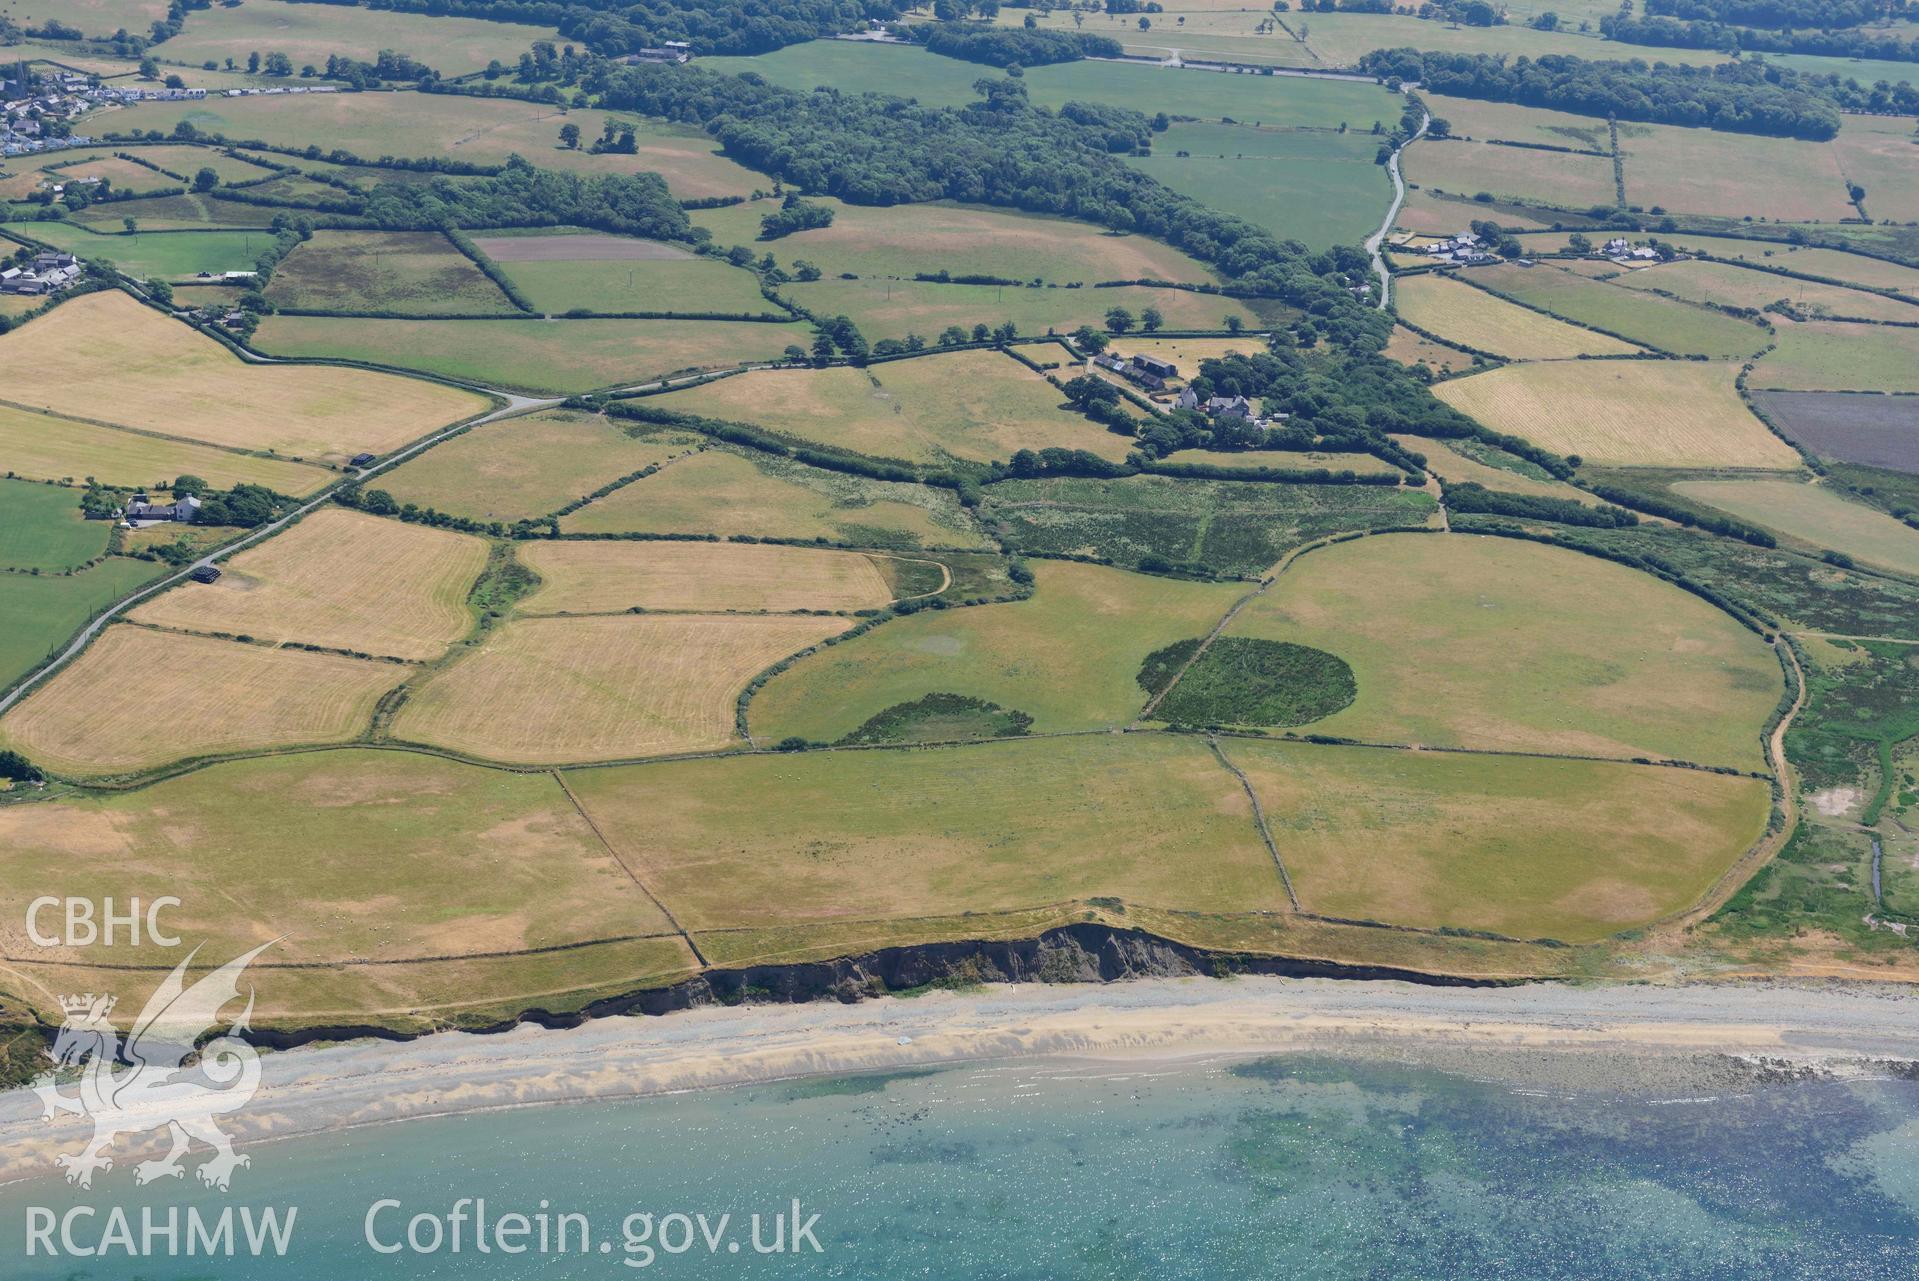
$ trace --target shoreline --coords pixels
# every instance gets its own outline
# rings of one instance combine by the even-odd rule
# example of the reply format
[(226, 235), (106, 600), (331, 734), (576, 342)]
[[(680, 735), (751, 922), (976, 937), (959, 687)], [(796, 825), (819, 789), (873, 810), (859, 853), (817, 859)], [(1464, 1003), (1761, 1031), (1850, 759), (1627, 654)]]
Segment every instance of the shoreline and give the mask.
[[(608, 1018), (565, 1029), (522, 1028), (502, 1034), (439, 1033), (406, 1042), (360, 1041), (264, 1054), (261, 1092), (225, 1126), (239, 1145), (406, 1121), (536, 1106), (605, 1102), (816, 1077), (1043, 1058), (1148, 1066), (1289, 1053), (1405, 1058), (1478, 1075), (1550, 1072), (1580, 1089), (1630, 1089), (1633, 1080), (1748, 1071), (1849, 1075), (1907, 1074), (1919, 1055), (1919, 993), (1864, 985), (1755, 983), (1666, 986), (1577, 986), (1542, 983), (1496, 988), (1439, 988), (1409, 983), (1241, 977), (1145, 979), (1102, 985), (1015, 984), (854, 1003), (704, 1007), (663, 1016)], [(83, 1144), (91, 1125), (77, 1116), (46, 1122), (31, 1090), (0, 1095), (0, 1183), (53, 1176), (52, 1154)], [(115, 1159), (125, 1163), (162, 1146), (159, 1132), (119, 1141)]]

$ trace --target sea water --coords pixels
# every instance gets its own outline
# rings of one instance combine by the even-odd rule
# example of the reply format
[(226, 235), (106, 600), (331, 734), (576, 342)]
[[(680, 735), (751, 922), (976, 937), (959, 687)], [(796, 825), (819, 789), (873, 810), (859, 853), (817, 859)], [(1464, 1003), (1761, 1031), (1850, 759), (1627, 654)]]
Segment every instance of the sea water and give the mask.
[[(254, 1146), (227, 1194), (168, 1179), (141, 1189), (121, 1166), (81, 1193), (52, 1176), (0, 1188), (0, 1277), (218, 1279), (743, 1277), (950, 1278), (1862, 1278), (1919, 1278), (1919, 1082), (1755, 1079), (1634, 1088), (1626, 1071), (1586, 1072), (1571, 1086), (1546, 1073), (1450, 1071), (1349, 1059), (1292, 1056), (1147, 1067), (1031, 1060), (422, 1120)], [(224, 1212), (296, 1211), (283, 1255), (208, 1257), (150, 1238), (140, 1258), (107, 1241), (105, 1254), (75, 1257), (63, 1247), (98, 1248), (116, 1208), (138, 1248), (143, 1225), (195, 1213), (207, 1228)], [(29, 1214), (75, 1226), (74, 1240), (27, 1257)]]

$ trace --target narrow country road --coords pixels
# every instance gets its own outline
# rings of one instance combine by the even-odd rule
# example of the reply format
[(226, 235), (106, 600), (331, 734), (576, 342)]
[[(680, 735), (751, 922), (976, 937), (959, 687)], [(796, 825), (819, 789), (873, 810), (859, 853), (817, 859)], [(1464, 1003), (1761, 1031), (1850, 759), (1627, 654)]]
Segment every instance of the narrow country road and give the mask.
[(1382, 244), (1389, 233), (1405, 198), (1406, 188), (1400, 166), (1400, 158), (1403, 151), (1424, 136), (1431, 122), (1430, 112), (1423, 112), (1420, 125), (1416, 133), (1390, 155), (1387, 167), (1394, 186), (1394, 198), (1379, 228), (1365, 243), (1364, 247), (1372, 257), (1373, 267), (1379, 283), (1379, 295), (1376, 306), (1384, 310), (1390, 302), (1390, 272), (1380, 251)]

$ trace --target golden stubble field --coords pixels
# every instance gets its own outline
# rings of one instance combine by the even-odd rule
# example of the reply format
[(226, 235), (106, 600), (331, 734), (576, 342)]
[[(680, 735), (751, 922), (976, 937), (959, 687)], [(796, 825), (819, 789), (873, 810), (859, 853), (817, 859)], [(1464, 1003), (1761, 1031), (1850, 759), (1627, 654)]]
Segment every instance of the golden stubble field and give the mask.
[(404, 678), (407, 669), (399, 665), (180, 634), (123, 624), (110, 627), (79, 657), (0, 719), (0, 743), (17, 749), (50, 771), (80, 775), (107, 775), (135, 772), (195, 756), (350, 740), (366, 729), (377, 699)]
[(1514, 360), (1560, 360), (1586, 355), (1629, 355), (1642, 351), (1632, 344), (1541, 314), (1442, 274), (1407, 276), (1395, 283), (1398, 309), (1407, 320), (1450, 341)]
[(1618, 360), (1511, 365), (1436, 385), (1435, 396), (1493, 429), (1523, 438), (1554, 451), (1603, 465), (1793, 469), (1801, 464), (1798, 454), (1769, 431), (1740, 401), (1734, 385), (1739, 366), (1730, 363), (1665, 360)]
[(562, 618), (518, 618), (499, 627), (480, 648), (423, 681), (404, 703), (391, 726), (394, 739), (436, 745), (491, 760), (538, 764), (608, 760), (721, 749), (735, 743), (735, 702), (749, 680), (772, 663), (846, 629), (851, 621), (837, 616), (617, 615)]
[(605, 614), (638, 608), (680, 611), (745, 611), (850, 610), (880, 608), (893, 598), (885, 578), (871, 558), (861, 553), (767, 544), (608, 540), (527, 542), (519, 548), (519, 560), (543, 579), (538, 589), (518, 604), (522, 614)]
[(434, 659), (472, 626), (465, 596), (487, 561), (487, 543), (471, 536), (328, 506), (275, 537), (230, 559), (217, 583), (184, 583), (138, 606), (131, 615), (133, 621), (200, 632), (221, 632), (281, 642), (289, 641), (415, 660)]
[(421, 380), (336, 366), (251, 366), (206, 337), (118, 292), (99, 292), (69, 301), (0, 339), (0, 367), (6, 371), (6, 398), (21, 404), (227, 446), (301, 457), (344, 458), (360, 451), (383, 453), (488, 407), (488, 400), (476, 394)]

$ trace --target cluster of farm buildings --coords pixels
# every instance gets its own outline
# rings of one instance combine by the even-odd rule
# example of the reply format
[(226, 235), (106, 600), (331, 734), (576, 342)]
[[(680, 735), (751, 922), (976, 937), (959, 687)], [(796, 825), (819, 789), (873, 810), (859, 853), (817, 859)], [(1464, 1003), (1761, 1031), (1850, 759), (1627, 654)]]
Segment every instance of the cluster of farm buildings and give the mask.
[(82, 273), (83, 263), (71, 253), (55, 251), (43, 251), (34, 256), (28, 264), (0, 269), (0, 293), (24, 295), (45, 295), (55, 293), (73, 283)]
[(1158, 395), (1153, 398), (1178, 409), (1202, 413), (1211, 418), (1241, 418), (1257, 426), (1282, 420), (1288, 415), (1282, 413), (1269, 420), (1258, 416), (1251, 401), (1243, 396), (1215, 396), (1202, 400), (1190, 386), (1184, 386), (1168, 398), (1172, 384), (1181, 379), (1176, 363), (1155, 356), (1140, 354), (1129, 357), (1105, 354), (1092, 358), (1092, 364)]
[[(1491, 265), (1504, 261), (1499, 255), (1488, 251), (1482, 238), (1470, 231), (1418, 245), (1414, 251), (1434, 259), (1436, 263), (1463, 266)], [(1657, 250), (1643, 245), (1635, 245), (1624, 237), (1613, 237), (1593, 251), (1593, 256), (1608, 259), (1621, 265), (1658, 261), (1661, 256)], [(1514, 258), (1513, 262), (1522, 267), (1533, 266), (1532, 259)]]

